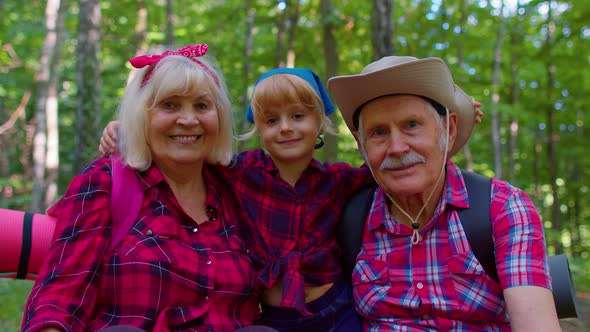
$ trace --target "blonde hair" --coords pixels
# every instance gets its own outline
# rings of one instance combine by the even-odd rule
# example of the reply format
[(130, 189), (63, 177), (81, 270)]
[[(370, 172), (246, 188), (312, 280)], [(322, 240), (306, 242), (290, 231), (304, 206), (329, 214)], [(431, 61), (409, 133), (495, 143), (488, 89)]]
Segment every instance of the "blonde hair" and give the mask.
[(255, 134), (257, 125), (264, 119), (265, 112), (270, 109), (279, 109), (291, 104), (300, 104), (312, 111), (317, 115), (320, 121), (320, 133), (329, 132), (335, 134), (332, 123), (329, 117), (325, 114), (325, 110), (321, 99), (311, 85), (302, 78), (295, 75), (283, 73), (279, 73), (268, 77), (263, 80), (256, 85), (252, 96), (251, 105), (254, 121), (254, 126), (250, 130), (240, 137), (240, 139), (246, 139), (251, 137)]
[[(119, 151), (124, 162), (131, 167), (141, 170), (146, 170), (152, 164), (152, 155), (147, 140), (148, 112), (164, 99), (174, 95), (190, 95), (197, 94), (206, 84), (212, 93), (218, 116), (219, 124), (219, 133), (211, 153), (207, 159), (207, 163), (228, 165), (233, 155), (233, 129), (231, 105), (228, 94), (222, 74), (205, 57), (198, 57), (198, 63), (187, 57), (176, 55), (169, 55), (160, 60), (154, 68), (144, 67), (138, 71), (127, 87), (119, 108), (120, 135), (119, 140)], [(149, 79), (144, 82), (144, 78), (149, 70), (153, 70)], [(201, 65), (206, 66), (207, 71)]]

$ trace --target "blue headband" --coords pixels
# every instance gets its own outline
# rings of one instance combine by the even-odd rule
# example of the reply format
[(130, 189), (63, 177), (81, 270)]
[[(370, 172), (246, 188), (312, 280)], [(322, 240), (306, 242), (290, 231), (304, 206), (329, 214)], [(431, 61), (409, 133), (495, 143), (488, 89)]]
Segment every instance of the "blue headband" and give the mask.
[[(319, 77), (314, 72), (309, 69), (299, 68), (277, 68), (264, 73), (259, 77), (254, 86), (254, 89), (260, 82), (269, 77), (276, 74), (289, 74), (297, 76), (305, 80), (314, 90), (322, 101), (324, 108), (325, 115), (331, 115), (334, 111), (334, 107), (324, 86)], [(251, 103), (249, 104), (246, 114), (246, 118), (250, 123), (254, 123), (254, 121)]]

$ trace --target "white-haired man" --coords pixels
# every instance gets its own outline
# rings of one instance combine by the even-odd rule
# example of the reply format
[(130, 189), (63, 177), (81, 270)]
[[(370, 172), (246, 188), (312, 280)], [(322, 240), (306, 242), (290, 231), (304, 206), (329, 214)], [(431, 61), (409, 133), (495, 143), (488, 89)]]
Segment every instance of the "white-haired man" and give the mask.
[(533, 204), (524, 192), (501, 180), (492, 179), (490, 210), (499, 283), (488, 276), (472, 250), (456, 211), (470, 205), (461, 170), (449, 160), (463, 147), (471, 135), (476, 111), (470, 98), (454, 83), (449, 69), (441, 59), (389, 56), (370, 64), (359, 74), (333, 77), (328, 82), (328, 87), (378, 184), (363, 231), (361, 249), (352, 275), (356, 308), (365, 319), (365, 330), (376, 331), (560, 331), (552, 295), (542, 224)]

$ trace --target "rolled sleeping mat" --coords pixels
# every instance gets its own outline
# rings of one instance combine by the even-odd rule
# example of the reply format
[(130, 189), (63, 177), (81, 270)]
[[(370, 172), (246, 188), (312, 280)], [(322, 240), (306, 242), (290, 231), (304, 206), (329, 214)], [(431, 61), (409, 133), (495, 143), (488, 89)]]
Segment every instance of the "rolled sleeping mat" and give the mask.
[(560, 255), (549, 256), (548, 259), (550, 274), (552, 278), (553, 296), (557, 311), (558, 318), (572, 318), (579, 317), (577, 309), (575, 290), (571, 277), (568, 260), (566, 254), (558, 254)]
[(47, 255), (49, 246), (52, 240), (56, 222), (55, 218), (42, 214), (36, 214), (28, 212), (0, 208), (0, 278), (25, 279), (34, 280), (42, 265), (44, 260)]

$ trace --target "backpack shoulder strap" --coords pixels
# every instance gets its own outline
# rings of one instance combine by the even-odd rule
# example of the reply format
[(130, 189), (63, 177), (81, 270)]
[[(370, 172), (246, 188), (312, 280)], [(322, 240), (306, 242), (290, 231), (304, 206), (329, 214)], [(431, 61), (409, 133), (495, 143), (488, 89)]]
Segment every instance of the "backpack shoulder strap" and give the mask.
[(348, 201), (344, 207), (342, 212), (341, 219), (336, 228), (336, 236), (341, 248), (341, 261), (343, 269), (343, 273), (350, 279), (352, 276), (352, 272), (356, 263), (356, 259), (360, 251), (364, 226), (376, 188), (375, 186), (369, 186), (359, 190), (349, 197)]
[(461, 170), (465, 183), (469, 199), (469, 208), (458, 210), (459, 217), (469, 243), (476, 257), (488, 275), (497, 282), (499, 281), (495, 259), (495, 252), (492, 231), (493, 233), (490, 214), (491, 194), (491, 179), (475, 173)]
[(112, 157), (112, 183), (110, 208), (112, 227), (112, 237), (109, 246), (109, 250), (113, 251), (117, 246), (125, 235), (130, 231), (141, 209), (143, 201), (143, 192), (136, 174), (135, 170), (125, 166), (118, 157)]
[[(459, 217), (474, 254), (488, 275), (495, 281), (499, 281), (495, 259), (495, 255), (490, 214), (491, 179), (478, 174), (462, 170), (470, 202), (470, 207), (458, 211)], [(370, 186), (359, 190), (350, 197), (342, 212), (341, 219), (336, 229), (336, 237), (341, 247), (343, 272), (350, 277), (354, 268), (361, 244), (364, 225), (376, 187)]]

